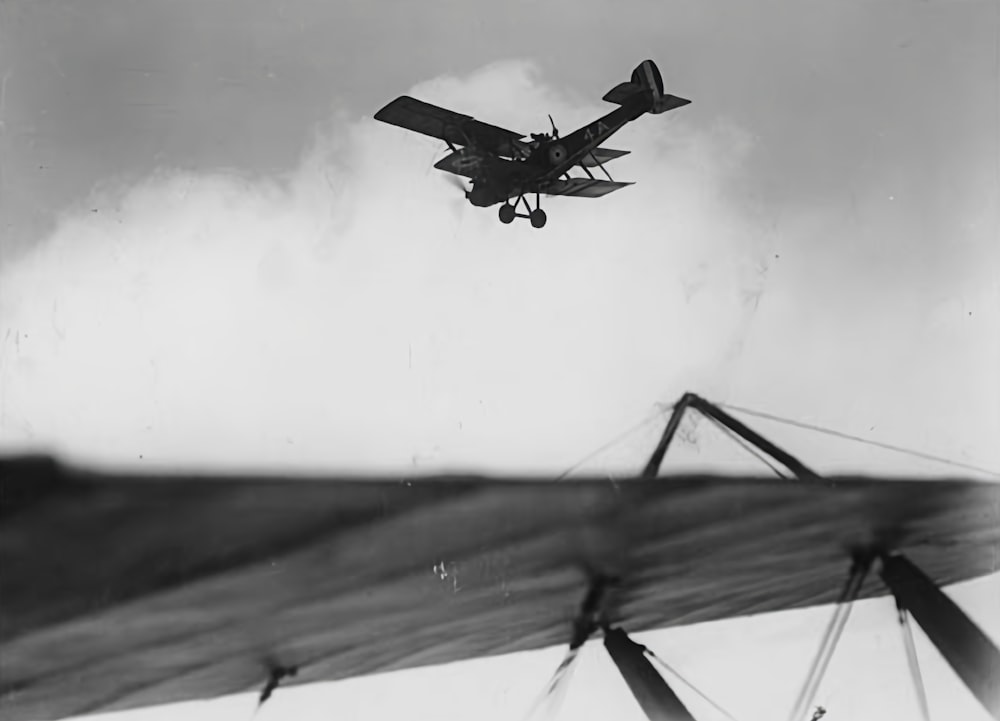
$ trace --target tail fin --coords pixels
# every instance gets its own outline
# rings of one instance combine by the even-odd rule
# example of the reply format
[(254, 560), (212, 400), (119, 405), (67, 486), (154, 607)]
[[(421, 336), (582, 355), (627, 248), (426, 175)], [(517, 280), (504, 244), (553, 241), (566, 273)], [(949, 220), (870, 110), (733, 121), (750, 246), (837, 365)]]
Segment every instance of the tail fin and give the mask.
[(655, 63), (651, 60), (645, 60), (633, 70), (630, 82), (621, 83), (607, 93), (602, 99), (611, 103), (622, 104), (638, 93), (648, 94), (650, 98), (650, 105), (649, 112), (657, 114), (689, 104), (692, 101), (671, 95), (664, 95), (662, 77)]

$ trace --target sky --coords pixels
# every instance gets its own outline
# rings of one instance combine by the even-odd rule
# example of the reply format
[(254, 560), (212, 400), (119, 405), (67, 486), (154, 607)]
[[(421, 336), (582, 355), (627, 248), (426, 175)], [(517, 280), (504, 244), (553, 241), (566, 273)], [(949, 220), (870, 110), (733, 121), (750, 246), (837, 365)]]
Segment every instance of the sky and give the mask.
[[(187, 0), (155, 5), (121, 1), (5, 0), (0, 10), (0, 452), (47, 451), (70, 460), (111, 466), (303, 470), (561, 472), (588, 457), (581, 470), (626, 472), (641, 468), (663, 423), (657, 410), (685, 391), (995, 470), (1000, 464), (1000, 143), (1000, 5), (974, 0), (717, 3), (686, 1), (457, 3)], [(648, 56), (658, 62), (668, 90), (694, 104), (631, 124), (606, 144), (633, 152), (608, 167), (614, 177), (638, 183), (603, 199), (544, 198), (548, 226), (500, 225), (493, 209), (474, 209), (430, 166), (444, 154), (442, 144), (371, 120), (379, 107), (404, 92), (524, 133), (547, 130), (550, 112), (563, 134), (610, 109), (599, 98)], [(755, 420), (751, 424), (822, 472), (955, 473), (952, 469)], [(766, 471), (705, 424), (692, 423), (665, 466)], [(807, 661), (812, 647), (775, 629), (814, 617), (786, 615), (697, 630), (718, 645), (726, 632), (768, 638), (767, 651)], [(906, 676), (840, 699), (842, 718), (896, 718), (892, 700), (907, 695)], [(954, 593), (996, 639), (996, 575)], [(357, 718), (383, 718), (366, 679), (322, 692), (358, 695)], [(688, 645), (689, 663), (709, 667), (720, 660), (680, 629), (654, 637)], [(765, 708), (764, 670), (740, 668), (749, 690), (735, 702)], [(536, 680), (517, 659), (505, 667), (519, 690)], [(590, 453), (645, 418), (650, 421), (590, 460)], [(723, 655), (748, 662), (755, 650), (742, 640)], [(461, 671), (471, 688), (488, 672), (473, 664)]]

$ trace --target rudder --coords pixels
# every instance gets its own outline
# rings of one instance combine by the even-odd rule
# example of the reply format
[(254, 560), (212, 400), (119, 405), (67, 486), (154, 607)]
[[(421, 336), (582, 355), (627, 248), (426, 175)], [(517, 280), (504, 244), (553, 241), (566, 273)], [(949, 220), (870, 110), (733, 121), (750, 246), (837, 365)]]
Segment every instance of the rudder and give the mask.
[(631, 78), (631, 83), (644, 89), (652, 91), (654, 103), (663, 97), (663, 84), (662, 77), (654, 61), (646, 59), (633, 70)]

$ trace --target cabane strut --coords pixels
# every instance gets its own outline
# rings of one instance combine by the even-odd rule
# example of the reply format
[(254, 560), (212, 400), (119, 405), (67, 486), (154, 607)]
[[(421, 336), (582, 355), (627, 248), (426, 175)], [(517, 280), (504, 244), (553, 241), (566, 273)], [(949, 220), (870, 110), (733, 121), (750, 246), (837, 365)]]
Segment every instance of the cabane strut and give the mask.
[(664, 458), (678, 428), (685, 412), (689, 408), (693, 408), (715, 421), (756, 447), (783, 465), (799, 479), (811, 481), (819, 480), (820, 476), (796, 458), (755, 432), (714, 404), (693, 393), (687, 391), (675, 405), (672, 414), (658, 444), (642, 474), (642, 478), (647, 479), (654, 478), (658, 474)]

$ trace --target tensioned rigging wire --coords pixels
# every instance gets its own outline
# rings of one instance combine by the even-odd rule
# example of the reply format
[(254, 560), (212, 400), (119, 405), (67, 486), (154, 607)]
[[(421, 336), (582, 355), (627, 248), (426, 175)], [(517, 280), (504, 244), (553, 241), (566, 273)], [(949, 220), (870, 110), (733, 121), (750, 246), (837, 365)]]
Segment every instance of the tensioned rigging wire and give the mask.
[(969, 464), (898, 446), (853, 435), (827, 428), (734, 405), (719, 403), (720, 407), (803, 429), (810, 430), (832, 436), (865, 444), (931, 461), (975, 471), (1000, 478), (1000, 472)]
[(626, 438), (651, 422), (661, 417), (674, 408), (673, 404), (666, 406), (658, 406), (656, 410), (637, 423), (613, 438), (574, 464), (556, 478), (557, 481), (565, 478), (584, 464), (609, 448), (620, 442)]
[(726, 717), (731, 721), (737, 721), (734, 716), (727, 711), (695, 686), (650, 649), (648, 647), (644, 647), (645, 652), (664, 669), (679, 680), (706, 702), (710, 704), (713, 708)]
[(913, 681), (919, 707), (924, 721), (930, 721), (930, 716), (926, 693), (923, 682), (911, 627), (909, 623), (909, 612), (904, 609), (899, 609), (899, 619), (904, 640), (904, 644), (907, 656), (907, 660)]
[(733, 431), (720, 422), (716, 419), (708, 416), (708, 419), (735, 441), (748, 452), (769, 467), (780, 479), (787, 480), (786, 476), (759, 451)]
[(855, 562), (852, 566), (850, 575), (836, 603), (834, 613), (823, 635), (819, 649), (810, 667), (808, 674), (788, 720), (795, 721), (802, 718), (811, 705), (849, 617), (854, 603), (866, 578), (869, 568), (868, 562)]

